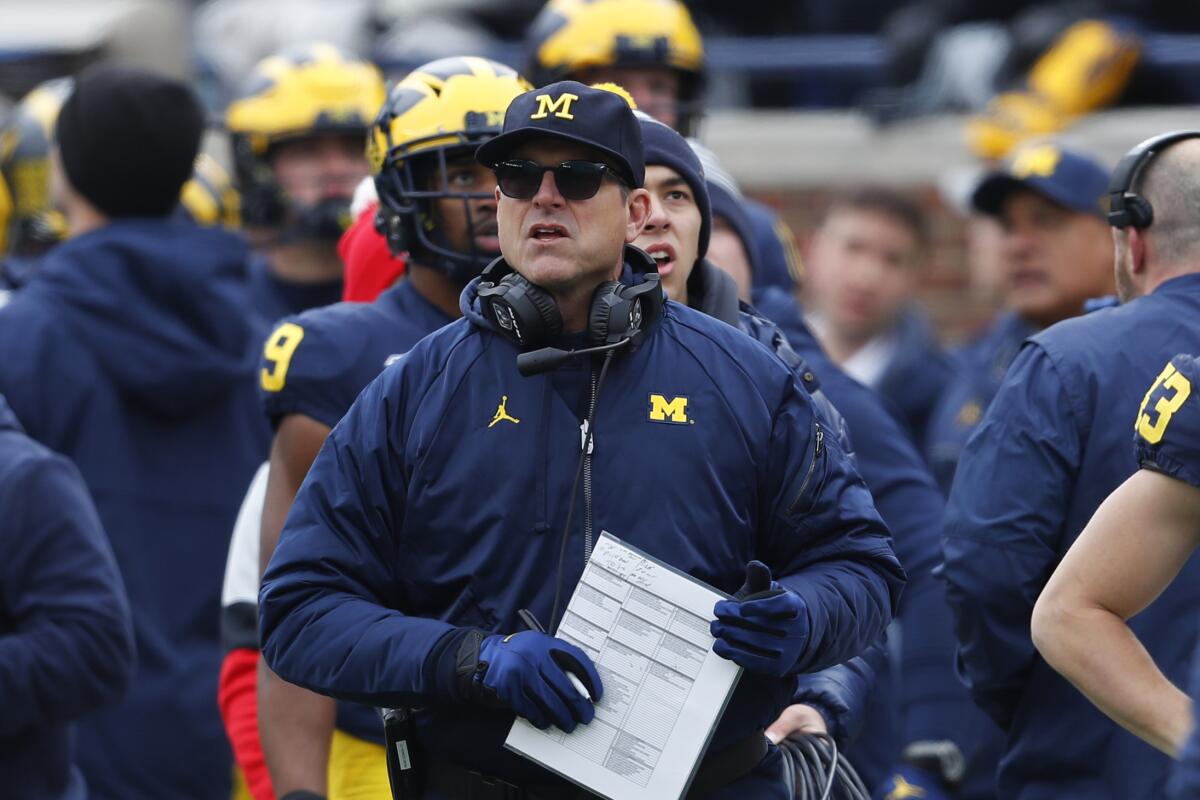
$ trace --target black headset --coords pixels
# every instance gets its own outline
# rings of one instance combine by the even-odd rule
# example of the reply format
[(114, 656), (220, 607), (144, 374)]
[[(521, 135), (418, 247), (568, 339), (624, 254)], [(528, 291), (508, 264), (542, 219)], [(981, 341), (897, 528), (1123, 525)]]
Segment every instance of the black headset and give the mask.
[(518, 356), (518, 367), (523, 375), (531, 375), (553, 369), (571, 356), (612, 350), (626, 345), (639, 346), (645, 332), (661, 314), (664, 300), (660, 277), (654, 259), (635, 247), (626, 246), (625, 254), (635, 273), (642, 276), (638, 283), (627, 285), (619, 281), (606, 281), (597, 286), (590, 301), (587, 334), (588, 347), (574, 350), (563, 350), (550, 346), (561, 336), (563, 324), (561, 314), (551, 294), (514, 271), (503, 258), (496, 259), (482, 272), (478, 292), (484, 315), (501, 334), (523, 348), (540, 348)]
[(1121, 229), (1129, 227), (1144, 229), (1150, 227), (1154, 218), (1153, 208), (1147, 200), (1131, 189), (1140, 174), (1156, 155), (1177, 142), (1200, 137), (1200, 130), (1179, 130), (1152, 137), (1142, 142), (1129, 151), (1116, 166), (1110, 178), (1108, 222), (1111, 226)]

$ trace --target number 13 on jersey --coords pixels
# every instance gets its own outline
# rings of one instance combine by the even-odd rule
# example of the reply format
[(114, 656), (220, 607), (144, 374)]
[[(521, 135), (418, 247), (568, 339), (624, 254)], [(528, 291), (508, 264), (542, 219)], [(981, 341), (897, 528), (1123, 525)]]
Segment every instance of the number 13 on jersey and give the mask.
[(1135, 429), (1149, 444), (1159, 444), (1173, 415), (1178, 412), (1191, 394), (1192, 386), (1187, 377), (1179, 371), (1173, 363), (1168, 363), (1144, 396), (1135, 424)]

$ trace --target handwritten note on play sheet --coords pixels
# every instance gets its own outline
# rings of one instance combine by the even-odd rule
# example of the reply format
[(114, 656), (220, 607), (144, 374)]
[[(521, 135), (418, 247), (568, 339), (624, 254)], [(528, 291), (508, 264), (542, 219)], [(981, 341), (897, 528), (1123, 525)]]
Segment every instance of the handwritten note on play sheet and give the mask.
[(599, 539), (555, 635), (580, 647), (594, 660), (605, 689), (594, 720), (568, 735), (555, 727), (542, 731), (518, 717), (505, 742), (507, 747), (601, 796), (633, 800), (659, 800), (683, 797), (742, 671), (738, 666), (713, 654), (709, 627), (715, 602), (727, 596), (660, 562), (605, 532)]

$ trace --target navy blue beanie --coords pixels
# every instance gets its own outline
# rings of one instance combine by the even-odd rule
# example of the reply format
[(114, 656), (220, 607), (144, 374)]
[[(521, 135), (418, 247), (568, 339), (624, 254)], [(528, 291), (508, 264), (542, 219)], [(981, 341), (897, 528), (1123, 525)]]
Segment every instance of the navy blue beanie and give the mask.
[(641, 125), (644, 151), (644, 162), (646, 166), (660, 165), (670, 168), (682, 177), (692, 190), (701, 215), (701, 223), (697, 258), (703, 258), (707, 252), (710, 237), (712, 214), (709, 192), (700, 160), (684, 137), (671, 128), (640, 112), (635, 112)]
[(739, 237), (746, 252), (752, 274), (757, 273), (759, 265), (758, 249), (751, 222), (742, 205), (742, 200), (736, 197), (720, 184), (710, 180), (708, 187), (713, 215), (725, 221)]

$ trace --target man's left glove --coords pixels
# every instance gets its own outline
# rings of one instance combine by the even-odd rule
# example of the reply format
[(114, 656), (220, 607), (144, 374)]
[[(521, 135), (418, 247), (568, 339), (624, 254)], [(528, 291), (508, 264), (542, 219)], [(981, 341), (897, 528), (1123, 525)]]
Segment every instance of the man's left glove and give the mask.
[(745, 582), (735, 595), (735, 600), (719, 600), (713, 609), (717, 619), (710, 623), (710, 630), (715, 639), (713, 649), (715, 653), (753, 672), (781, 677), (793, 673), (809, 641), (809, 625), (806, 606), (799, 595), (772, 580), (769, 567), (758, 561), (752, 561), (747, 565)]
[[(578, 647), (544, 633), (527, 631), (507, 636), (471, 631), (458, 648), (459, 693), (465, 699), (485, 705), (511, 709), (542, 730), (553, 724), (569, 733), (580, 723), (588, 724), (594, 717), (593, 701), (599, 701), (603, 691), (601, 679), (590, 658)], [(590, 697), (584, 697), (567, 676), (568, 671), (581, 681)]]

